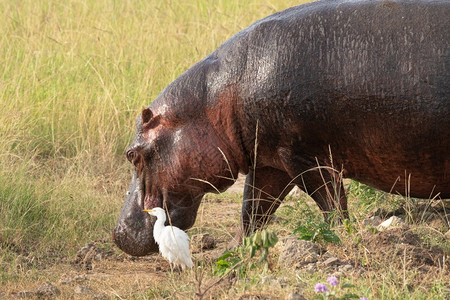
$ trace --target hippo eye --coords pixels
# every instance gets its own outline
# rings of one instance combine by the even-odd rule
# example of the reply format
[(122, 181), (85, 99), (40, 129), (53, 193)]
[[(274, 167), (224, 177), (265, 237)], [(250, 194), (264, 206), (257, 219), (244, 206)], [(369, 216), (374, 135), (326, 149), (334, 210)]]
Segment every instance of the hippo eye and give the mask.
[(128, 150), (126, 154), (127, 159), (132, 163), (133, 163), (135, 158), (136, 158), (137, 154), (135, 150)]

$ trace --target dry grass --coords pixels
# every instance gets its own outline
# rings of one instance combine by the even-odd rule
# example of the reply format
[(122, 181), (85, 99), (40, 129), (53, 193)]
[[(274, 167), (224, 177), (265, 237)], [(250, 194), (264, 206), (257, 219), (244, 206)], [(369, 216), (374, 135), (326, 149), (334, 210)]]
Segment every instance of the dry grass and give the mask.
[[(0, 241), (20, 251), (47, 251), (50, 244), (66, 254), (75, 246), (98, 235), (103, 236), (109, 233), (122, 203), (131, 169), (124, 156), (124, 150), (133, 137), (135, 120), (140, 111), (154, 99), (166, 85), (232, 35), (261, 17), (286, 7), (290, 3), (273, 3), (269, 1), (252, 1), (244, 5), (237, 1), (187, 3), (182, 1), (68, 1), (0, 1), (1, 54), (0, 75), (0, 166), (0, 214), (5, 217), (0, 219)], [(18, 206), (17, 210), (10, 210), (13, 205)]]

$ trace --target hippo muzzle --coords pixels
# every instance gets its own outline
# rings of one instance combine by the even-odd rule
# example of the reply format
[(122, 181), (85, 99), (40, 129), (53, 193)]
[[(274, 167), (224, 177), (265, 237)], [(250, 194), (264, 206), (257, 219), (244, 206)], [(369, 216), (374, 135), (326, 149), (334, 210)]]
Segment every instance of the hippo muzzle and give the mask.
[[(132, 178), (128, 194), (116, 225), (112, 234), (115, 244), (122, 250), (128, 254), (135, 256), (144, 256), (153, 253), (158, 252), (158, 246), (153, 237), (153, 225), (157, 218), (148, 215), (143, 209), (150, 209), (154, 207), (162, 207), (164, 202), (166, 203), (165, 208), (169, 213), (169, 217), (173, 225), (184, 230), (190, 228), (195, 222), (198, 207), (203, 193), (195, 196), (172, 193), (167, 192), (163, 195), (158, 197), (150, 196), (145, 186), (144, 181), (145, 176), (138, 176), (136, 170)], [(169, 225), (169, 220), (167, 220), (165, 225)]]
[(120, 249), (129, 254), (135, 256), (144, 256), (158, 251), (158, 247), (153, 238), (153, 223), (148, 214), (142, 211), (144, 209), (143, 205), (142, 196), (139, 179), (134, 172), (129, 191), (116, 226), (113, 231), (113, 240)]
[(120, 249), (133, 256), (144, 256), (158, 251), (158, 247), (153, 238), (153, 227), (150, 221), (148, 214), (144, 213), (142, 217), (139, 221), (136, 217), (135, 222), (130, 218), (131, 223), (126, 221), (122, 222), (119, 221), (113, 231), (113, 240)]

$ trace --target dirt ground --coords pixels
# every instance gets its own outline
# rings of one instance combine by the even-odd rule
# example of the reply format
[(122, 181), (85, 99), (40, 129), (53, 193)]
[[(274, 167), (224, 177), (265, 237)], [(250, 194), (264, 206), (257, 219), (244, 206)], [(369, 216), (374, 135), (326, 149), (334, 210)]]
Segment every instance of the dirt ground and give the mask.
[[(129, 256), (117, 249), (111, 240), (105, 239), (92, 242), (80, 248), (75, 256), (57, 260), (53, 263), (41, 266), (38, 278), (30, 278), (8, 287), (8, 291), (0, 291), (0, 299), (37, 298), (82, 299), (125, 299), (184, 298), (183, 291), (190, 295), (198, 282), (199, 274), (170, 272), (169, 264), (158, 254), (138, 258)], [(416, 270), (419, 274), (418, 281), (445, 271), (448, 277), (448, 270), (445, 266), (444, 253), (441, 249), (423, 247), (419, 238), (407, 227), (400, 227), (395, 229), (374, 234), (367, 233), (361, 236), (360, 247), (356, 247), (351, 243), (346, 243), (342, 246), (329, 246), (328, 252), (337, 254), (340, 260), (351, 266), (352, 272), (377, 272), (376, 266), (383, 266), (392, 261), (392, 267), (401, 270)], [(227, 200), (222, 200), (218, 197), (206, 197), (199, 210), (196, 224), (189, 232), (191, 236), (200, 233), (208, 233), (214, 237), (215, 247), (209, 250), (193, 251), (193, 260), (212, 265), (217, 257), (222, 254), (238, 225), (241, 202), (238, 195)], [(230, 189), (231, 193), (242, 192), (244, 183), (241, 177), (237, 184)], [(23, 268), (25, 273), (30, 259), (25, 257), (16, 265)], [(365, 256), (371, 265), (365, 266), (361, 265), (360, 258)], [(327, 257), (325, 255), (315, 266), (321, 266)], [(169, 295), (174, 289), (178, 295)], [(213, 280), (209, 272), (207, 280)], [(185, 285), (185, 289), (179, 287)], [(221, 295), (220, 291), (215, 295)]]
[[(122, 252), (113, 244), (112, 240), (105, 239), (92, 242), (80, 248), (75, 256), (56, 260), (53, 264), (40, 265), (39, 279), (34, 278), (16, 283), (5, 291), (0, 291), (0, 299), (35, 298), (50, 298), (54, 296), (61, 299), (80, 299), (141, 298), (147, 298), (149, 292), (161, 293), (158, 289), (158, 283), (163, 282), (165, 286), (175, 275), (171, 273), (169, 264), (158, 254), (142, 257), (132, 257)], [(220, 256), (226, 248), (227, 243), (232, 239), (232, 235), (239, 221), (240, 204), (237, 200), (224, 203), (219, 199), (204, 199), (198, 213), (196, 224), (190, 231), (191, 236), (197, 232), (209, 232), (215, 237), (215, 248), (209, 251), (193, 252), (193, 260), (209, 261)], [(35, 258), (23, 257), (17, 265), (25, 271)], [(242, 192), (244, 184), (244, 179), (240, 178), (231, 189), (231, 193)]]

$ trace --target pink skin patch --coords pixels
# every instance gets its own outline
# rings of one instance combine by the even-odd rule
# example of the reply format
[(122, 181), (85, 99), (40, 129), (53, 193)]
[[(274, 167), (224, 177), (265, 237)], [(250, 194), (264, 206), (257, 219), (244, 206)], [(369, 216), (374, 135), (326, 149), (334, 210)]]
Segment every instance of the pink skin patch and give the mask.
[(151, 209), (155, 207), (162, 207), (160, 206), (160, 202), (157, 198), (153, 197), (152, 196), (147, 194), (144, 199), (144, 209)]

